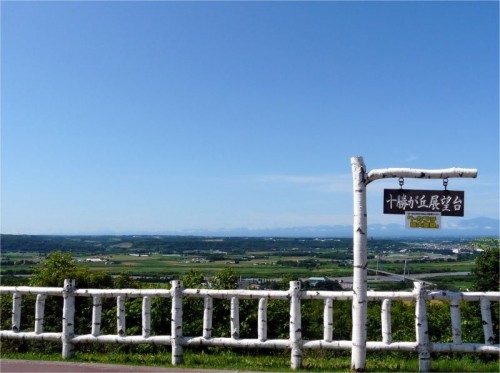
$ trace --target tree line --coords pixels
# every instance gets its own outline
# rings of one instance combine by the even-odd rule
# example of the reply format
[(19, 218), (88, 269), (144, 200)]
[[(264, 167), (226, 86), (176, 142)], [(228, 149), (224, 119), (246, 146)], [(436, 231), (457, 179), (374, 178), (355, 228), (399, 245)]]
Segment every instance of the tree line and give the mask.
[(84, 236), (15, 235), (1, 234), (2, 252), (37, 252), (44, 254), (55, 251), (78, 253), (120, 253), (125, 251), (130, 252), (156, 252), (166, 254), (179, 254), (196, 250), (204, 252), (215, 251), (229, 252), (242, 255), (247, 251), (269, 251), (274, 252), (295, 250), (307, 252), (313, 248), (324, 249), (352, 249), (352, 240), (345, 238), (340, 239), (318, 240), (311, 238), (265, 238), (251, 237), (247, 238), (237, 237), (212, 238), (193, 236)]

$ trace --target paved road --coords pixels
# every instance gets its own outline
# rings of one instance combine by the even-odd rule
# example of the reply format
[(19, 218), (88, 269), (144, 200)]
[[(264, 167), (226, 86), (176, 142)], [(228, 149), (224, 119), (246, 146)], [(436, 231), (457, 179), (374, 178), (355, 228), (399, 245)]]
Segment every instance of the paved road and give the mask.
[[(196, 369), (165, 368), (155, 367), (148, 367), (121, 365), (96, 364), (90, 363), (66, 362), (52, 362), (44, 361), (22, 360), (0, 359), (0, 372), (3, 373), (41, 373), (39, 372), (54, 373), (60, 372), (69, 373), (78, 372), (82, 373), (113, 372), (117, 373), (128, 372), (153, 372), (176, 373), (216, 373), (220, 372), (231, 373), (238, 373), (239, 371), (204, 370)], [(251, 372), (245, 371), (245, 373), (258, 373), (256, 372)]]

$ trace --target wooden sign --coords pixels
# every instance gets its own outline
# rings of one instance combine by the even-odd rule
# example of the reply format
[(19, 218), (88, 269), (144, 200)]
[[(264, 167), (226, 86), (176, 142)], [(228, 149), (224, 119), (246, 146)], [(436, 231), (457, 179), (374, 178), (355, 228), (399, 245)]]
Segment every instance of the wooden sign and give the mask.
[(418, 190), (396, 189), (384, 189), (384, 206), (383, 210), (384, 214), (404, 214), (409, 211), (416, 212), (437, 212), (444, 216), (464, 216), (464, 191), (438, 190)]

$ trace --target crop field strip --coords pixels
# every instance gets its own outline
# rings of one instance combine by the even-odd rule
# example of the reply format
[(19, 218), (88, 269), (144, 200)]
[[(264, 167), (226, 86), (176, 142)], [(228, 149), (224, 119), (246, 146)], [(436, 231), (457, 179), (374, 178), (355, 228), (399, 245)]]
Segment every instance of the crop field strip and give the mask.
[[(349, 239), (239, 238), (230, 238), (131, 236), (75, 237), (53, 236), (26, 236), (15, 237), (2, 235), (1, 275), (19, 274), (28, 276), (53, 248), (72, 252), (74, 258), (94, 271), (103, 271), (114, 275), (123, 274), (138, 276), (178, 278), (192, 270), (209, 276), (230, 266), (238, 276), (251, 278), (272, 279), (283, 277), (301, 278), (322, 277), (338, 278), (352, 276), (352, 244)], [(453, 253), (452, 249), (468, 249), (468, 243), (462, 240), (432, 241), (390, 240), (369, 240), (369, 269), (385, 271), (401, 275), (406, 265), (407, 273), (413, 274), (447, 272), (469, 272), (474, 266), (474, 255), (461, 257)], [(461, 276), (456, 288), (466, 286), (471, 281)], [(440, 280), (452, 288), (454, 284), (449, 277)]]

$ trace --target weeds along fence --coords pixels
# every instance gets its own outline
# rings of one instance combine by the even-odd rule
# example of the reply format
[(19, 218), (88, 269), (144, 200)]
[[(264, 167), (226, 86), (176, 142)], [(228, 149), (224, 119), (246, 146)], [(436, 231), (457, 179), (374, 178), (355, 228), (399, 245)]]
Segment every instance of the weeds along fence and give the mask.
[[(262, 348), (291, 350), (291, 368), (301, 368), (304, 349), (352, 350), (352, 340), (335, 340), (333, 332), (333, 304), (337, 301), (352, 301), (353, 291), (302, 291), (300, 281), (292, 281), (288, 291), (247, 290), (184, 289), (181, 281), (171, 281), (171, 289), (76, 289), (74, 280), (66, 280), (63, 288), (54, 287), (0, 286), (0, 295), (12, 294), (12, 330), (0, 330), (0, 339), (16, 339), (61, 342), (63, 359), (74, 356), (75, 345), (82, 343), (153, 344), (171, 345), (172, 365), (183, 364), (183, 349), (195, 346), (214, 346), (249, 349)], [(467, 292), (427, 291), (422, 283), (415, 281), (413, 291), (399, 292), (388, 292), (368, 291), (368, 301), (381, 301), (381, 335), (379, 341), (366, 341), (366, 350), (393, 351), (411, 351), (418, 355), (420, 371), (430, 371), (431, 352), (456, 352), (500, 354), (500, 345), (496, 344), (492, 321), (491, 302), (500, 302), (500, 292)], [(433, 300), (449, 301), (452, 336), (449, 343), (430, 343), (428, 330), (427, 303)], [(391, 325), (391, 304), (394, 300), (412, 302), (415, 308), (415, 339), (410, 341), (394, 341)], [(324, 301), (323, 322), (323, 338), (315, 340), (302, 339), (301, 301), (320, 300)], [(480, 306), (484, 340), (476, 343), (462, 343), (461, 302), (479, 302)], [(289, 324), (289, 339), (268, 339), (268, 301), (275, 299), (289, 301), (289, 320), (282, 321)], [(202, 335), (186, 337), (183, 333), (183, 304), (193, 298), (202, 298), (204, 302)], [(151, 329), (151, 300), (158, 297), (171, 299), (170, 335), (156, 335)], [(257, 308), (257, 338), (240, 338), (239, 303), (243, 299), (253, 299)], [(212, 336), (213, 299), (226, 299), (230, 305), (227, 310), (230, 314), (230, 337)], [(44, 332), (45, 302), (48, 296), (63, 297), (62, 328), (61, 332)], [(75, 335), (75, 297), (92, 298), (92, 318), (89, 334)], [(142, 298), (142, 333), (138, 335), (126, 335), (126, 298)], [(101, 335), (102, 298), (116, 298), (116, 334)], [(34, 325), (26, 331), (21, 331), (21, 301), (25, 295), (36, 296)]]

